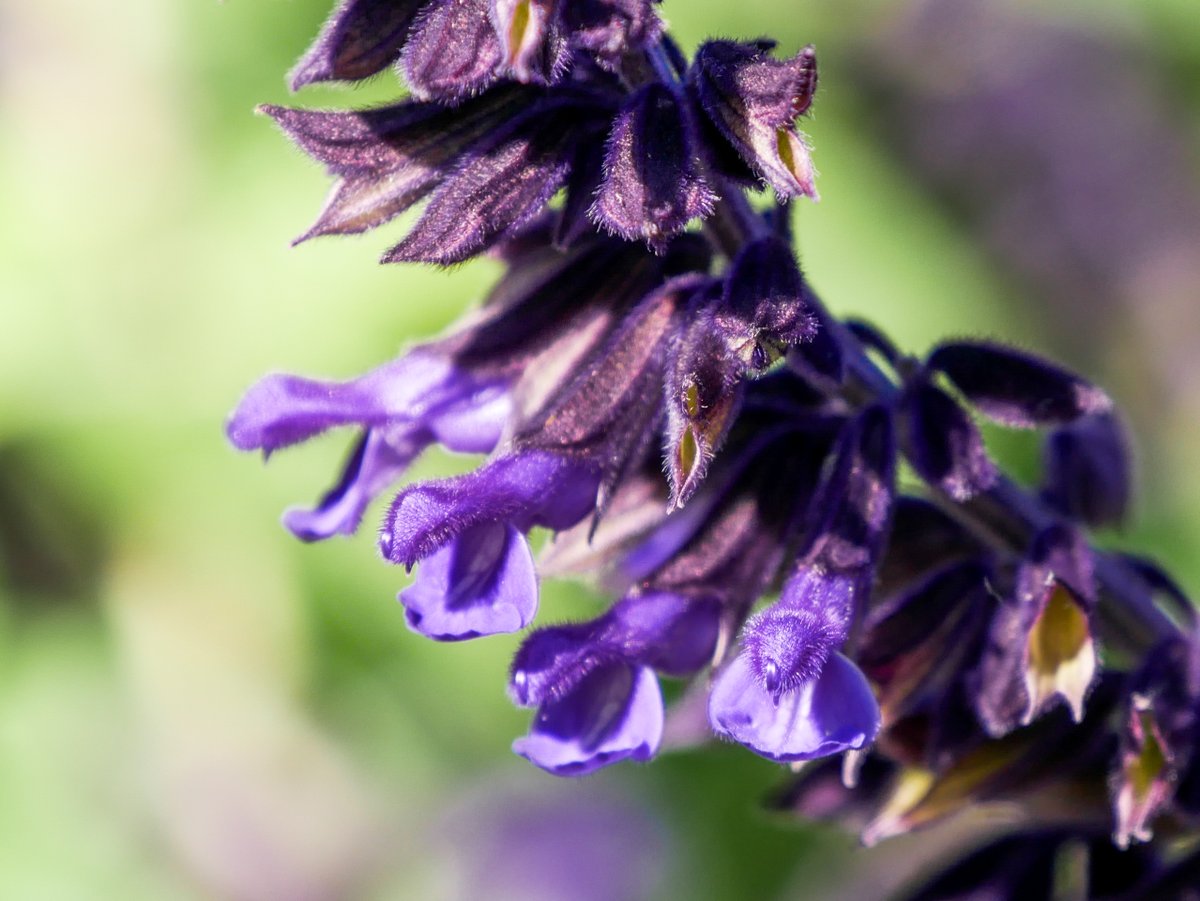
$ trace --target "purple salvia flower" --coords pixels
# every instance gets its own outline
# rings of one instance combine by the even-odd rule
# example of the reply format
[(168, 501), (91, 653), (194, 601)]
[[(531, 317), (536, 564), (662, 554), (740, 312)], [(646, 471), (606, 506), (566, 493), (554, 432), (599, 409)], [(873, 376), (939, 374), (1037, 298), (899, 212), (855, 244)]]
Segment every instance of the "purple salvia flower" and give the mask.
[(420, 99), (452, 104), (483, 90), (495, 81), (503, 58), (503, 49), (490, 14), (490, 0), (430, 0), (414, 22), (402, 56), (403, 71), (413, 95)]
[(412, 485), (401, 491), (388, 510), (380, 538), (380, 551), (387, 560), (410, 567), (424, 560), (414, 584), (399, 595), (408, 610), (408, 623), (419, 632), (442, 640), (472, 637), (523, 628), (536, 612), (537, 590), (532, 558), (524, 538), (518, 534), (539, 525), (556, 530), (571, 526), (594, 509), (600, 473), (586, 463), (563, 454), (532, 450), (503, 456), (466, 475)]
[[(505, 525), (524, 533), (537, 525), (557, 531), (574, 525), (599, 507), (648, 446), (654, 430), (657, 392), (661, 390), (662, 349), (681, 305), (679, 290), (689, 279), (681, 276), (653, 292), (626, 316), (621, 326), (579, 364), (575, 376), (551, 396), (541, 411), (520, 427), (505, 451), (471, 474), (409, 486), (396, 497), (386, 518), (379, 545), (386, 559), (409, 567), (437, 553), (429, 577), (422, 566), (415, 585), (400, 596), (403, 602), (420, 601), (422, 610), (410, 610), (409, 623), (423, 632), (433, 603), (450, 603), (451, 576), (470, 573), (470, 583), (483, 589), (465, 595), (455, 587), (454, 606), (474, 608), (470, 634), (485, 634), (513, 621), (506, 608), (534, 612), (537, 593), (517, 603), (501, 576), (510, 571), (519, 586), (528, 587), (532, 562), (523, 540), (501, 555), (484, 555), (472, 549), (495, 546), (496, 538), (462, 547), (468, 530)], [(505, 610), (492, 606), (502, 598)], [(441, 631), (435, 637), (459, 637)]]
[(663, 709), (654, 669), (676, 675), (690, 675), (709, 661), (717, 637), (718, 609), (715, 604), (663, 593), (651, 593), (626, 597), (601, 618), (587, 624), (553, 627), (536, 632), (525, 641), (514, 660), (510, 690), (517, 703), (539, 706), (529, 736), (514, 742), (513, 750), (547, 770), (562, 774), (581, 775), (622, 759), (648, 760), (657, 750), (662, 735)]
[(1097, 672), (1097, 658), (1091, 620), (1096, 598), (1091, 551), (1078, 533), (1064, 526), (1052, 526), (1036, 536), (1018, 571), (1014, 593), (1000, 604), (990, 627), (989, 645), (979, 667), (976, 707), (980, 720), (990, 735), (999, 736), (1028, 723), (1054, 706), (1059, 699), (1067, 704), (1076, 722), (1083, 718), (1084, 700)]
[(510, 694), (521, 706), (536, 706), (570, 693), (592, 670), (618, 661), (650, 667), (667, 675), (686, 676), (694, 673), (710, 662), (717, 637), (719, 606), (710, 598), (691, 599), (676, 593), (651, 590), (629, 594), (602, 616), (588, 623), (547, 627), (530, 634), (514, 657), (510, 682)]
[(248, 391), (226, 427), (231, 442), (241, 450), (263, 450), (264, 456), (338, 426), (357, 425), (367, 427), (338, 484), (312, 511), (292, 510), (285, 516), (285, 524), (302, 539), (313, 540), (355, 531), (370, 500), (394, 482), (427, 446), (438, 441), (450, 450), (466, 453), (488, 452), (495, 446), (513, 407), (504, 380), (476, 378), (456, 368), (450, 360), (422, 348), (359, 378), (345, 383), (323, 382), (283, 375), (268, 376)]
[[(463, 453), (491, 452), (513, 416), (542, 403), (558, 368), (572, 365), (607, 334), (621, 309), (652, 286), (661, 274), (661, 262), (620, 242), (597, 239), (566, 255), (546, 250), (519, 255), (491, 295), (483, 311), (456, 333), (421, 347), (359, 379), (339, 384), (279, 375), (267, 377), (249, 391), (228, 424), (230, 440), (242, 450), (261, 449), (267, 454), (337, 426), (358, 425), (367, 430), (348, 462), (339, 482), (312, 511), (291, 510), (284, 523), (303, 539), (313, 540), (355, 531), (366, 505), (401, 476), (414, 458), (433, 442)], [(537, 365), (545, 356), (556, 365)]]
[(930, 370), (943, 372), (956, 387), (982, 414), (1005, 426), (1016, 428), (1033, 428), (1070, 422), (1086, 414), (1102, 413), (1111, 410), (1112, 402), (1102, 390), (1065, 369), (1029, 353), (987, 342), (954, 342), (940, 345), (929, 354), (927, 365)]
[(1090, 526), (1118, 525), (1125, 519), (1132, 493), (1132, 464), (1128, 436), (1119, 418), (1113, 412), (1085, 416), (1053, 431), (1047, 436), (1043, 454), (1042, 497), (1052, 506), (1064, 514)]
[(708, 710), (714, 730), (737, 740), (763, 756), (778, 760), (803, 760), (863, 747), (873, 741), (881, 723), (878, 705), (863, 674), (848, 658), (836, 653), (847, 639), (852, 624), (863, 608), (889, 515), (893, 488), (895, 449), (888, 412), (875, 406), (844, 428), (832, 470), (814, 500), (816, 530), (798, 567), (785, 586), (780, 600), (751, 619), (744, 628), (742, 653), (716, 679)]
[(666, 239), (681, 231), (692, 220), (710, 214), (716, 199), (700, 171), (697, 149), (686, 107), (669, 87), (653, 82), (632, 95), (621, 108), (608, 137), (604, 162), (604, 176), (589, 213), (596, 225), (629, 240), (643, 240), (659, 252), (664, 248)]
[(795, 129), (794, 120), (809, 109), (818, 83), (814, 49), (807, 47), (791, 60), (779, 61), (768, 55), (772, 42), (743, 44), (726, 41), (710, 41), (699, 47), (689, 74), (689, 83), (711, 122), (747, 164), (772, 187), (781, 201), (803, 194), (816, 199), (815, 174), (806, 141)]
[(335, 80), (352, 81), (367, 78), (386, 68), (396, 60), (407, 37), (409, 25), (426, 0), (341, 0), (323, 27), (317, 39), (290, 73), (289, 82), (293, 91), (312, 83)]
[(957, 501), (965, 501), (992, 486), (998, 477), (998, 470), (988, 455), (982, 435), (968, 413), (952, 398), (922, 375), (918, 375), (908, 385), (901, 403), (902, 415), (901, 419), (909, 460), (919, 475), (930, 484), (940, 488)]

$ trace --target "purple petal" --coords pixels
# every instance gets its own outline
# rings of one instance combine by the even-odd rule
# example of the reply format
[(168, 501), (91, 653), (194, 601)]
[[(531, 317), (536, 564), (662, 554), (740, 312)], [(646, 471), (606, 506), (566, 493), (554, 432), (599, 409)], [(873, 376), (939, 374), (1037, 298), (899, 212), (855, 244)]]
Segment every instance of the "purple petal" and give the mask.
[(957, 501), (962, 502), (991, 487), (997, 478), (998, 471), (988, 455), (981, 433), (965, 410), (947, 394), (927, 380), (920, 379), (905, 392), (903, 424), (907, 427), (909, 460), (919, 475), (932, 485), (939, 487)]
[(489, 0), (434, 0), (428, 3), (412, 27), (411, 36), (403, 51), (403, 68), (412, 93), (420, 99), (436, 99), (443, 102), (454, 102), (479, 91), (495, 80), (497, 68), (502, 61), (502, 49), (490, 16)]
[(358, 445), (349, 460), (338, 483), (325, 495), (314, 509), (294, 508), (284, 515), (284, 525), (305, 541), (321, 540), (338, 533), (350, 534), (356, 531), (366, 507), (381, 493), (401, 478), (411, 463), (431, 443), (440, 443), (448, 450), (463, 453), (488, 453), (494, 448), (512, 412), (511, 394), (502, 386), (492, 386), (442, 407), (423, 422), (371, 429)]
[(1003, 425), (1016, 428), (1026, 428), (1067, 423), (1089, 413), (1102, 413), (1111, 409), (1112, 402), (1103, 391), (1073, 373), (1034, 355), (1012, 348), (985, 342), (958, 342), (940, 345), (928, 356), (929, 369), (943, 372), (981, 413)]
[(513, 526), (500, 523), (484, 523), (465, 530), (423, 562), (413, 585), (400, 594), (399, 599), (405, 605), (407, 622), (415, 631), (438, 640), (460, 640), (486, 635), (519, 631), (532, 621), (537, 610), (538, 590), (532, 555), (524, 538)]
[(774, 696), (757, 679), (746, 656), (741, 654), (719, 675), (710, 695), (709, 714), (711, 725), (717, 733), (732, 738), (764, 757), (781, 762), (813, 759), (852, 749), (861, 749), (873, 740), (880, 726), (879, 708), (865, 677), (853, 663), (840, 653), (829, 658), (819, 677), (794, 691), (783, 694), (776, 703)]
[(602, 617), (586, 623), (575, 623), (539, 629), (526, 638), (514, 658), (509, 691), (517, 703), (528, 706), (561, 699), (597, 669), (618, 662), (646, 665), (665, 673), (682, 676), (691, 675), (711, 661), (718, 634), (721, 607), (712, 600), (688, 598), (663, 591), (624, 597)]
[(614, 607), (612, 613), (618, 629), (629, 635), (636, 636), (638, 661), (652, 666), (656, 671), (675, 676), (690, 676), (708, 664), (712, 659), (717, 642), (722, 610), (720, 605), (711, 599), (686, 597), (668, 592), (651, 592), (622, 600)]
[(556, 530), (575, 524), (594, 508), (598, 476), (588, 465), (563, 454), (530, 450), (495, 459), (476, 470), (460, 476), (408, 486), (397, 497), (389, 510), (380, 540), (381, 553), (392, 562), (410, 567), (471, 527), (485, 523), (508, 522), (525, 532), (537, 524)]
[(570, 694), (561, 700), (543, 705), (535, 716), (529, 735), (513, 742), (513, 751), (553, 774), (568, 776), (584, 775), (623, 759), (648, 760), (657, 752), (662, 736), (664, 714), (660, 688), (653, 672), (647, 667), (632, 668), (623, 664), (616, 664), (594, 672)]
[(438, 390), (454, 382), (454, 371), (448, 360), (426, 353), (414, 352), (382, 366), (359, 378), (344, 382), (326, 382), (279, 374), (267, 376), (248, 391), (226, 425), (230, 442), (240, 450), (262, 449), (266, 453), (303, 441), (330, 428), (350, 424), (373, 426), (387, 424), (390, 420), (419, 418), (432, 399), (439, 397)]
[(290, 85), (293, 92), (310, 83), (334, 80), (357, 80), (369, 77), (390, 65), (398, 56), (410, 23), (425, 0), (342, 0), (324, 25), (318, 38), (290, 73)]
[(855, 606), (861, 604), (860, 587), (865, 581), (861, 574), (829, 573), (819, 566), (801, 567), (785, 585), (779, 601), (756, 614), (747, 622), (743, 632), (743, 656), (748, 660), (758, 682), (775, 695), (798, 690), (800, 686), (818, 677), (832, 653), (846, 641)]
[(838, 441), (834, 462), (814, 499), (812, 531), (804, 557), (806, 564), (818, 565), (834, 571), (858, 570), (875, 564), (887, 532), (895, 489), (896, 452), (891, 411), (878, 405), (867, 409), (844, 427)]
[(717, 198), (700, 173), (697, 151), (683, 107), (668, 87), (655, 83), (640, 89), (623, 107), (613, 125), (607, 144), (604, 166), (605, 175), (589, 214), (597, 224), (628, 240), (644, 240), (660, 252), (664, 248), (666, 239), (681, 231), (692, 219), (708, 216)]
[(345, 467), (338, 483), (312, 509), (294, 508), (287, 511), (283, 519), (284, 525), (298, 537), (306, 541), (322, 540), (336, 534), (351, 534), (356, 531), (366, 508), (375, 497), (400, 478), (414, 459), (426, 447), (427, 441), (410, 440), (406, 430), (399, 436), (387, 436), (386, 430), (372, 429), (358, 442)]
[(1129, 440), (1124, 427), (1118, 417), (1110, 413), (1083, 417), (1048, 436), (1043, 455), (1044, 466), (1042, 495), (1047, 502), (1066, 515), (1094, 527), (1119, 524), (1125, 519), (1131, 499), (1133, 476)]

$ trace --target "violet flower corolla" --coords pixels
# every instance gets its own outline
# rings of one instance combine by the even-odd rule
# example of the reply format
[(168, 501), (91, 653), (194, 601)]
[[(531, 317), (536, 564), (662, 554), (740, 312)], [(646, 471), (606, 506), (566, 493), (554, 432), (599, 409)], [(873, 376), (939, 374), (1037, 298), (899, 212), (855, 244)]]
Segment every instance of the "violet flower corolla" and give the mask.
[[(659, 679), (684, 679), (706, 694), (711, 730), (775, 762), (807, 765), (781, 796), (787, 809), (836, 817), (849, 810), (869, 843), (941, 820), (978, 802), (1007, 801), (1051, 788), (1094, 800), (1077, 835), (1115, 834), (1118, 844), (1153, 841), (1158, 822), (1189, 830), (1200, 822), (1199, 629), (1188, 597), (1155, 562), (1093, 547), (1087, 529), (1123, 518), (1132, 482), (1127, 441), (1109, 396), (1081, 376), (1029, 352), (978, 339), (942, 342), (921, 359), (902, 353), (876, 325), (831, 316), (801, 271), (791, 246), (788, 200), (817, 197), (811, 152), (796, 123), (812, 109), (818, 82), (815, 49), (780, 58), (769, 41), (706, 41), (689, 60), (667, 35), (651, 0), (343, 0), (293, 74), (293, 84), (366, 78), (397, 62), (411, 96), (389, 107), (337, 112), (264, 108), (290, 138), (338, 179), (333, 194), (306, 238), (376, 229), (419, 202), (425, 207), (384, 260), (450, 265), (488, 253), (506, 270), (479, 311), (453, 330), (348, 383), (272, 375), (250, 390), (227, 426), (234, 446), (270, 453), (340, 425), (360, 430), (344, 475), (314, 510), (289, 513), (286, 523), (304, 539), (354, 531), (368, 508), (429, 445), (488, 457), (461, 475), (403, 485), (386, 507), (378, 544), (384, 559), (417, 573), (400, 595), (409, 626), (434, 640), (460, 640), (525, 629), (537, 618), (539, 579), (552, 572), (595, 576), (616, 601), (593, 620), (535, 628), (519, 645), (508, 682), (512, 700), (535, 710), (530, 729), (513, 750), (550, 773), (579, 776), (623, 760), (647, 761), (660, 750), (668, 716)], [(990, 455), (978, 417), (1008, 428), (1046, 431), (1046, 466), (1036, 493), (1017, 486)], [(831, 798), (828, 771), (841, 754), (843, 801)], [(538, 529), (555, 533), (538, 562), (528, 536)], [(746, 198), (758, 185), (772, 188), (763, 213)]]

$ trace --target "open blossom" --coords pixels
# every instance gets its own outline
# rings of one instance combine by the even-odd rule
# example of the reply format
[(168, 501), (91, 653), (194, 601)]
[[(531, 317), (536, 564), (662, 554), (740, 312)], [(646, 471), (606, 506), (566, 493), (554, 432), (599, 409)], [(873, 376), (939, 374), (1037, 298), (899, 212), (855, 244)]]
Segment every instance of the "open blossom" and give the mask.
[[(415, 573), (398, 598), (410, 628), (437, 641), (457, 641), (526, 630), (508, 678), (510, 699), (533, 712), (528, 733), (513, 743), (514, 752), (555, 775), (578, 775), (659, 753), (668, 718), (661, 679), (690, 680), (706, 693), (710, 731), (776, 763), (809, 763), (779, 799), (788, 810), (853, 820), (868, 844), (939, 821), (979, 801), (1088, 799), (1119, 844), (1152, 841), (1156, 821), (1200, 822), (1200, 631), (1187, 596), (1154, 562), (1094, 549), (1086, 530), (1124, 517), (1132, 483), (1127, 439), (1109, 396), (1086, 379), (1034, 354), (988, 341), (946, 340), (921, 358), (903, 355), (876, 326), (832, 317), (802, 273), (791, 246), (784, 202), (816, 193), (810, 148), (798, 128), (818, 89), (815, 50), (777, 57), (770, 42), (706, 41), (689, 61), (669, 38), (651, 0), (342, 0), (292, 75), (293, 85), (366, 78), (394, 64), (409, 86), (409, 99), (373, 110), (263, 109), (337, 183), (306, 238), (373, 230), (424, 204), (384, 261), (451, 265), (487, 253), (505, 270), (478, 310), (449, 332), (347, 381), (271, 374), (249, 389), (226, 425), (233, 446), (267, 455), (342, 427), (355, 432), (345, 469), (315, 506), (288, 511), (284, 524), (305, 541), (354, 532), (385, 495), (377, 548), (385, 561)], [(1019, 879), (1054, 882), (1049, 849), (1078, 839), (1106, 866), (1094, 820), (1085, 829), (1021, 834), (976, 851), (970, 885), (989, 890)], [(593, 575), (615, 600), (593, 620), (537, 626), (540, 579), (562, 573)], [(989, 452), (979, 418), (1010, 428), (1047, 430), (1040, 494), (1015, 486)], [(451, 477), (404, 483), (412, 461), (431, 446), (484, 458)], [(1162, 867), (1150, 852), (1130, 862), (1130, 882), (1185, 878), (1187, 860)], [(773, 207), (758, 213), (743, 193), (758, 184), (772, 188)], [(539, 531), (551, 533), (540, 556), (533, 553)]]

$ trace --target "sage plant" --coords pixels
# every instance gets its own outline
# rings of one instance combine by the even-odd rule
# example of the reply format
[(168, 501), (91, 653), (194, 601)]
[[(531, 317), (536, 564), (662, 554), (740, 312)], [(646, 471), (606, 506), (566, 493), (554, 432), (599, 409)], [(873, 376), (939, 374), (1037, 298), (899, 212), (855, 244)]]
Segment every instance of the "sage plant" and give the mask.
[[(941, 882), (1020, 894), (1015, 885), (1056, 885), (1054, 848), (1074, 841), (1096, 866), (1128, 870), (1119, 890), (1146, 893), (1188, 883), (1199, 864), (1159, 841), (1129, 855), (1113, 849), (1194, 828), (1200, 812), (1200, 640), (1191, 603), (1154, 562), (1094, 548), (1087, 530), (1123, 519), (1131, 490), (1129, 442), (1109, 396), (1084, 378), (1036, 355), (988, 341), (946, 340), (921, 359), (902, 352), (874, 325), (832, 317), (800, 269), (790, 243), (788, 202), (817, 195), (810, 149), (796, 123), (811, 109), (819, 81), (815, 49), (782, 58), (769, 40), (704, 42), (689, 60), (670, 38), (651, 0), (342, 0), (292, 74), (292, 86), (363, 79), (395, 66), (410, 94), (393, 105), (345, 112), (263, 107), (288, 136), (337, 180), (307, 238), (375, 229), (420, 202), (424, 210), (383, 261), (451, 265), (487, 253), (506, 269), (480, 307), (453, 329), (346, 383), (272, 374), (250, 389), (227, 424), (234, 446), (267, 454), (342, 426), (357, 432), (341, 477), (312, 508), (289, 510), (283, 522), (304, 541), (355, 532), (373, 499), (395, 489), (378, 534), (383, 559), (417, 573), (399, 598), (411, 630), (441, 642), (526, 630), (537, 618), (539, 577), (586, 573), (615, 599), (598, 619), (531, 629), (512, 661), (508, 694), (533, 717), (513, 750), (552, 774), (577, 775), (659, 751), (665, 718), (660, 679), (692, 679), (706, 693), (711, 732), (799, 771), (773, 801), (783, 809), (859, 822), (867, 843), (907, 832), (989, 799), (1024, 804), (1026, 825), (947, 873)], [(977, 419), (1045, 433), (1043, 484), (1020, 488), (990, 458)], [(488, 457), (475, 469), (449, 478), (402, 484), (411, 461), (431, 445)], [(537, 559), (528, 538), (538, 528), (554, 533)], [(1094, 801), (1052, 811), (1054, 797)]]

